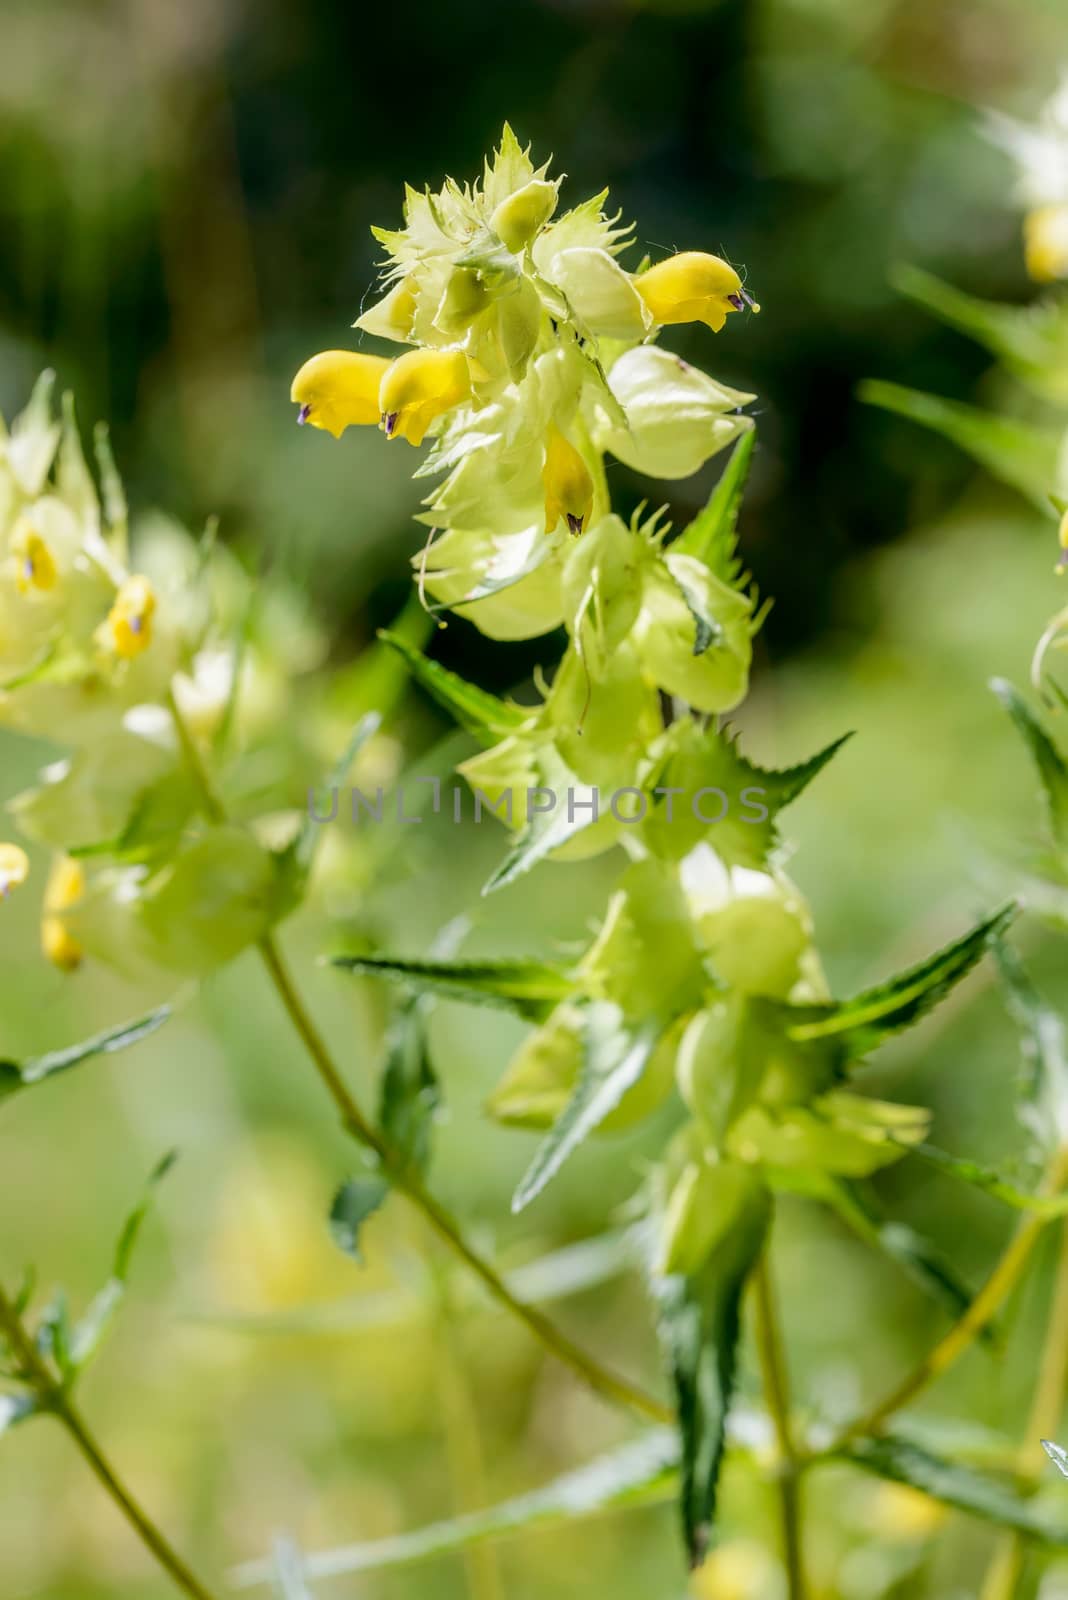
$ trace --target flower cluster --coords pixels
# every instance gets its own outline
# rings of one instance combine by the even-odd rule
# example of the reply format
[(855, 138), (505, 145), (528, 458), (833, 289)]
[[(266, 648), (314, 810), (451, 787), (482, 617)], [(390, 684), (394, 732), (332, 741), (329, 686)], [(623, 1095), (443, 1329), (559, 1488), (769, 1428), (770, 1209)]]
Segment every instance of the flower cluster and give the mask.
[[(138, 566), (131, 567), (125, 499), (102, 429), (95, 435), (100, 491), (84, 455), (68, 395), (60, 420), (53, 415), (51, 373), (44, 374), (10, 433), (0, 432), (0, 723), (51, 740), (67, 752), (42, 770), (39, 786), (16, 797), (10, 806), (24, 836), (54, 853), (42, 900), (41, 945), (48, 960), (70, 971), (90, 952), (136, 976), (205, 972), (235, 953), (267, 927), (285, 900), (278, 858), (242, 829), (214, 826), (207, 820), (176, 731), (171, 705), (179, 705), (190, 737), (209, 742), (233, 709), (239, 620), (248, 612), (249, 585), (209, 536), (199, 544), (175, 524), (158, 519), (137, 530)], [(26, 880), (29, 860), (20, 845), (0, 844), (0, 894)], [(244, 688), (257, 680), (259, 659), (254, 628), (245, 630)], [(243, 717), (258, 699), (254, 692), (244, 697)]]

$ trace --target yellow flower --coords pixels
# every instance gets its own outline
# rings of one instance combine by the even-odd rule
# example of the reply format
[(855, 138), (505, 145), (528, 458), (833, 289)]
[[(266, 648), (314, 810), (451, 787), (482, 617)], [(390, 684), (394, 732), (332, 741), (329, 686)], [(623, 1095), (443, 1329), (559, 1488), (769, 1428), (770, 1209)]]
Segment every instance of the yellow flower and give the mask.
[(0, 897), (6, 897), (11, 889), (21, 886), (26, 880), (29, 870), (29, 863), (27, 855), (17, 844), (3, 841), (0, 845)]
[(699, 252), (684, 252), (670, 257), (652, 267), (634, 279), (635, 286), (658, 324), (671, 324), (702, 321), (714, 331), (722, 330), (728, 313), (741, 310), (748, 304), (755, 312), (760, 309), (747, 293), (737, 272), (721, 258)]
[(71, 934), (61, 913), (67, 910), (81, 898), (85, 888), (85, 872), (79, 861), (66, 856), (58, 855), (54, 858), (45, 890), (41, 926), (41, 948), (45, 958), (63, 971), (72, 971), (82, 962), (83, 950)]
[(754, 1542), (738, 1539), (723, 1543), (713, 1550), (692, 1576), (691, 1593), (695, 1600), (757, 1600), (776, 1590), (777, 1571), (775, 1562), (762, 1547)]
[(1068, 505), (1060, 501), (1062, 508), (1058, 531), (1058, 537), (1061, 553), (1055, 570), (1060, 575), (1068, 566)]
[(348, 425), (369, 425), (379, 423), (378, 391), (381, 381), (390, 364), (385, 358), (352, 351), (332, 350), (319, 353), (306, 361), (295, 376), (291, 386), (291, 400), (299, 406), (298, 421), (323, 429), (338, 439)]
[(587, 524), (592, 510), (593, 482), (583, 458), (555, 426), (550, 426), (546, 441), (545, 458), (542, 473), (545, 498), (546, 532), (552, 532), (561, 518), (565, 518), (570, 534), (577, 535), (582, 533)]
[(393, 362), (383, 374), (378, 395), (378, 405), (387, 438), (404, 437), (413, 445), (419, 445), (434, 419), (471, 397), (471, 380), (467, 359), (462, 351), (427, 348), (408, 351)]
[(124, 658), (132, 658), (144, 651), (152, 640), (152, 620), (156, 607), (155, 593), (148, 578), (141, 575), (134, 575), (125, 579), (119, 589), (114, 603), (108, 615), (106, 627), (110, 643), (118, 655)]
[(1029, 212), (1024, 220), (1025, 257), (1028, 273), (1034, 281), (1045, 283), (1068, 277), (1068, 203), (1061, 202), (1038, 207)]
[(16, 562), (15, 579), (19, 593), (27, 594), (33, 590), (51, 590), (56, 584), (58, 575), (55, 562), (48, 545), (38, 532), (31, 526), (25, 525), (15, 533), (11, 543), (11, 552)]

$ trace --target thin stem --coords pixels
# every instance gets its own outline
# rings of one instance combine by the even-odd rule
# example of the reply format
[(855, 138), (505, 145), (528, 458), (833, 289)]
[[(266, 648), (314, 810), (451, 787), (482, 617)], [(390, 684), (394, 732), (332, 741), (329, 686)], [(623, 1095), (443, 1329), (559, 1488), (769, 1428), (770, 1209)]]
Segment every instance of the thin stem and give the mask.
[(789, 1600), (805, 1600), (806, 1595), (801, 1538), (800, 1459), (795, 1445), (790, 1417), (791, 1410), (789, 1384), (782, 1338), (778, 1320), (766, 1249), (756, 1269), (754, 1283), (756, 1314), (756, 1333), (766, 1402), (774, 1425), (779, 1455), (777, 1482), (779, 1498), (784, 1559), (787, 1576)]
[[(672, 1422), (675, 1413), (658, 1399), (604, 1367), (574, 1343), (537, 1308), (516, 1297), (491, 1264), (469, 1244), (448, 1210), (428, 1191), (403, 1157), (396, 1152), (363, 1112), (344, 1079), (294, 983), (274, 935), (268, 932), (256, 945), (272, 983), (347, 1131), (375, 1155), (385, 1176), (419, 1210), (436, 1234), (464, 1261), (496, 1301), (517, 1317), (551, 1354), (582, 1378), (585, 1383), (610, 1402), (636, 1411), (658, 1422)], [(188, 766), (201, 791), (205, 811), (215, 822), (225, 822), (228, 817), (172, 691), (167, 701)]]
[[(1068, 1226), (1062, 1223), (1053, 1292), (1040, 1366), (1024, 1436), (1018, 1455), (1017, 1468), (1021, 1477), (1034, 1483), (1047, 1462), (1041, 1445), (1042, 1438), (1056, 1435), (1064, 1408), (1065, 1387), (1068, 1380)], [(1026, 1554), (1026, 1543), (1017, 1532), (1001, 1541), (988, 1571), (980, 1600), (1014, 1600), (1022, 1573)]]
[(25, 1381), (35, 1392), (42, 1410), (55, 1417), (67, 1431), (103, 1488), (118, 1507), (151, 1553), (179, 1589), (194, 1600), (214, 1600), (211, 1592), (202, 1585), (118, 1476), (102, 1452), (85, 1421), (64, 1388), (56, 1379), (37, 1350), (15, 1307), (0, 1287), (0, 1327)]
[[(902, 1381), (871, 1410), (848, 1425), (821, 1456), (833, 1454), (856, 1437), (879, 1432), (889, 1418), (947, 1370), (991, 1322), (1017, 1283), (1043, 1230), (1051, 1218), (1034, 1211), (1023, 1218), (994, 1269), (959, 1320)], [(1040, 1192), (1051, 1197), (1058, 1194), (1068, 1180), (1068, 1146), (1055, 1153)]]

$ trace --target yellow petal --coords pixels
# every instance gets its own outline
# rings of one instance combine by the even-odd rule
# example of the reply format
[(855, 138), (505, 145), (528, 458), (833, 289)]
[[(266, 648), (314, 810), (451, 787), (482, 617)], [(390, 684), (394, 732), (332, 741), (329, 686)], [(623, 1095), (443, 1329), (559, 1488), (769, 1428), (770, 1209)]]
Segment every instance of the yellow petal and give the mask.
[(135, 575), (123, 580), (107, 619), (107, 634), (116, 653), (123, 658), (132, 658), (143, 652), (151, 642), (153, 617), (156, 607), (156, 597), (149, 579), (142, 575)]
[(592, 510), (593, 482), (583, 457), (555, 426), (551, 426), (547, 435), (542, 476), (545, 495), (546, 532), (552, 532), (562, 517), (566, 521), (569, 531), (575, 535), (581, 533), (588, 524)]
[(298, 371), (291, 385), (291, 400), (300, 406), (298, 421), (323, 429), (338, 439), (349, 425), (377, 425), (379, 418), (378, 391), (383, 375), (391, 364), (384, 358), (359, 352), (332, 350), (313, 355)]
[(58, 577), (56, 565), (49, 546), (36, 530), (25, 525), (12, 537), (11, 552), (15, 560), (15, 580), (19, 592), (25, 594), (35, 590), (47, 591), (55, 587)]
[(471, 380), (467, 360), (462, 351), (426, 348), (409, 351), (395, 360), (382, 375), (377, 402), (387, 437), (403, 437), (417, 446), (435, 418), (471, 397)]
[(54, 858), (45, 890), (40, 934), (42, 954), (54, 965), (64, 971), (73, 971), (81, 962), (84, 952), (71, 933), (62, 913), (73, 905), (82, 897), (85, 887), (85, 874), (81, 863), (67, 856), (59, 855)]
[(1068, 203), (1058, 203), (1040, 207), (1030, 212), (1024, 221), (1025, 256), (1028, 273), (1036, 282), (1052, 282), (1068, 276)]
[(738, 272), (721, 258), (700, 252), (683, 252), (658, 263), (634, 279), (634, 284), (656, 322), (663, 325), (702, 320), (715, 331), (721, 329), (729, 312), (740, 310), (747, 304), (758, 310), (745, 291)]

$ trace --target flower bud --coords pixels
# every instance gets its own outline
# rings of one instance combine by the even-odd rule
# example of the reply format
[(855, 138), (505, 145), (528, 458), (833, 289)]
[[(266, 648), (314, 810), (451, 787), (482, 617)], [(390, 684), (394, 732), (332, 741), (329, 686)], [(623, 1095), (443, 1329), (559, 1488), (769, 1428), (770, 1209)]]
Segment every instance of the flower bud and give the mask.
[(663, 325), (702, 321), (714, 331), (721, 330), (729, 313), (749, 305), (756, 313), (760, 308), (749, 297), (736, 270), (721, 258), (700, 252), (684, 252), (670, 257), (648, 269), (633, 281), (656, 323)]
[(569, 533), (579, 535), (588, 524), (593, 502), (593, 482), (584, 460), (577, 450), (555, 426), (551, 425), (547, 433), (542, 478), (545, 494), (546, 533), (552, 533), (561, 519), (565, 520)]
[(17, 844), (3, 841), (0, 845), (0, 897), (6, 897), (12, 889), (21, 886), (25, 881), (29, 872), (29, 862), (26, 853)]
[(299, 406), (298, 422), (321, 428), (338, 438), (349, 425), (377, 425), (380, 415), (378, 392), (382, 379), (391, 364), (384, 358), (359, 352), (332, 350), (317, 354), (305, 362), (293, 379), (290, 399)]
[(518, 254), (528, 245), (553, 214), (556, 208), (558, 196), (556, 183), (540, 179), (533, 179), (496, 205), (490, 219), (490, 226), (508, 250)]
[(121, 585), (106, 622), (106, 637), (112, 649), (122, 658), (130, 659), (142, 653), (151, 644), (153, 615), (156, 609), (156, 597), (149, 579), (142, 575), (134, 575), (125, 579)]
[(413, 445), (419, 445), (432, 421), (471, 397), (471, 382), (467, 359), (462, 351), (426, 348), (408, 351), (387, 367), (382, 375), (378, 393), (378, 408), (387, 438), (404, 437)]
[(84, 894), (86, 881), (84, 869), (79, 861), (63, 854), (54, 858), (45, 889), (41, 927), (41, 949), (46, 959), (61, 970), (71, 972), (80, 964), (84, 954), (82, 947), (72, 934), (63, 914), (78, 902)]
[(1041, 206), (1029, 212), (1024, 221), (1025, 258), (1027, 270), (1032, 279), (1041, 283), (1051, 282), (1068, 277), (1068, 201)]
[(412, 279), (405, 277), (394, 286), (382, 299), (372, 306), (357, 319), (353, 326), (376, 336), (404, 343), (409, 342), (418, 307)]

